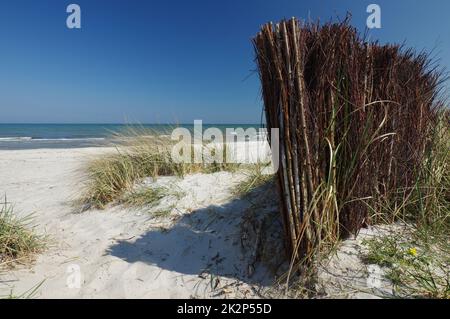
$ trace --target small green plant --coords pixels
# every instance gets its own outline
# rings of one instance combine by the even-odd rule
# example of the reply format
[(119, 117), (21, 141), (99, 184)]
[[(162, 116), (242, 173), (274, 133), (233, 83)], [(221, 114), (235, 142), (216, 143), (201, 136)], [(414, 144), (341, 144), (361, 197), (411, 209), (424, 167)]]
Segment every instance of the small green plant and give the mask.
[(13, 206), (6, 201), (6, 198), (4, 202), (0, 204), (0, 266), (5, 266), (15, 262), (29, 259), (36, 253), (42, 250), (45, 246), (42, 237), (35, 234), (29, 226), (31, 220), (31, 216), (21, 218), (16, 216), (13, 210)]
[(386, 277), (391, 281), (394, 286), (396, 294), (401, 297), (428, 298), (450, 298), (450, 274), (449, 251), (440, 249), (443, 247), (431, 246), (426, 244), (426, 238), (422, 238), (422, 234), (415, 232), (409, 234), (398, 234), (381, 237), (363, 241), (363, 245), (367, 247), (367, 252), (365, 262), (379, 265), (386, 268)]
[(367, 240), (363, 240), (363, 245), (367, 246), (368, 252), (365, 257), (365, 261), (371, 264), (375, 264), (386, 267), (392, 267), (393, 265), (398, 263), (398, 261), (403, 260), (405, 254), (408, 250), (408, 245), (405, 243), (399, 243), (397, 238), (390, 236), (386, 236), (386, 237)]

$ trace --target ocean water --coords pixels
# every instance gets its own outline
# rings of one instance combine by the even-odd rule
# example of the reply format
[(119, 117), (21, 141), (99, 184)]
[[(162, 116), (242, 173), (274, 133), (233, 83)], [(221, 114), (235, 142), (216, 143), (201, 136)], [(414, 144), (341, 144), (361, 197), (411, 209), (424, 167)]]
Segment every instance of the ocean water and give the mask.
[[(183, 124), (179, 125), (171, 124), (143, 124), (139, 125), (119, 124), (0, 124), (0, 150), (30, 149), (49, 148), (70, 148), (107, 146), (118, 143), (115, 134), (127, 134), (132, 130), (137, 132), (150, 131), (155, 134), (170, 135), (172, 131), (175, 127), (184, 127), (194, 132), (194, 124)], [(211, 127), (216, 127), (225, 133), (226, 128), (231, 128), (235, 129), (240, 128), (246, 129), (252, 127), (259, 129), (260, 125), (250, 124), (203, 124), (202, 129), (204, 130)]]

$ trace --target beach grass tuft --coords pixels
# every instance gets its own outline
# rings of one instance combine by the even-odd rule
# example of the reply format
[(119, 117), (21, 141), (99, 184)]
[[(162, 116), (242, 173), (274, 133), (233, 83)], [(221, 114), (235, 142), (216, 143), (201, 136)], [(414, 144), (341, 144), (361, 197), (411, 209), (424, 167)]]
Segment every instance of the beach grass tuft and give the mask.
[(157, 206), (164, 197), (168, 194), (169, 190), (163, 187), (142, 187), (137, 190), (133, 190), (126, 194), (124, 196), (120, 201), (121, 204), (123, 204), (135, 207), (145, 206), (149, 207), (153, 207)]
[(15, 262), (21, 261), (21, 262), (31, 260), (32, 256), (42, 250), (45, 246), (43, 237), (36, 235), (30, 225), (32, 220), (31, 216), (25, 217), (17, 217), (14, 213), (14, 207), (5, 200), (3, 203), (0, 203), (0, 267), (10, 265)]
[[(119, 200), (126, 193), (132, 191), (134, 186), (141, 180), (147, 177), (156, 179), (160, 176), (173, 176), (182, 177), (188, 174), (199, 173), (212, 173), (220, 171), (236, 171), (241, 165), (237, 163), (219, 163), (211, 160), (204, 163), (179, 163), (174, 161), (171, 155), (171, 148), (174, 144), (166, 134), (143, 128), (131, 128), (125, 133), (117, 134), (116, 139), (122, 141), (116, 148), (115, 152), (102, 155), (90, 161), (84, 169), (84, 191), (78, 202), (82, 206), (82, 210), (93, 208), (103, 209), (108, 204)], [(143, 200), (153, 191), (149, 190), (142, 193), (131, 195), (130, 201)], [(227, 147), (220, 150), (226, 159)]]
[(274, 181), (274, 174), (267, 174), (263, 171), (267, 168), (267, 165), (260, 163), (255, 164), (247, 166), (246, 169), (243, 169), (243, 174), (245, 174), (245, 178), (234, 187), (233, 192), (233, 196), (237, 197), (244, 198), (253, 193), (257, 189), (265, 185)]
[(450, 245), (448, 238), (450, 231), (450, 131), (448, 119), (448, 111), (443, 110), (439, 115), (437, 124), (433, 129), (431, 142), (425, 158), (419, 169), (415, 183), (410, 188), (399, 189), (395, 195), (402, 199), (390, 202), (380, 202), (376, 211), (372, 206), (373, 214), (372, 218), (383, 223), (399, 221), (410, 226), (410, 231), (400, 232), (383, 237), (368, 240), (364, 243), (368, 249), (366, 256), (368, 262), (377, 264), (387, 268), (387, 276), (393, 283), (396, 291), (400, 296), (407, 297), (450, 298)]

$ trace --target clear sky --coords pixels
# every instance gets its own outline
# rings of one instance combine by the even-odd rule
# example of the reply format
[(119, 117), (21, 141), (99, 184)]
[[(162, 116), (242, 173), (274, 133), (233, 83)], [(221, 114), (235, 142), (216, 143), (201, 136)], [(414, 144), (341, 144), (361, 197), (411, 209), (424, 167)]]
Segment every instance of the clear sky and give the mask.
[[(347, 10), (353, 14), (352, 23), (362, 31), (365, 27), (367, 4), (374, 3), (381, 5), (382, 29), (370, 31), (371, 37), (386, 42), (403, 42), (418, 49), (432, 50), (443, 66), (450, 67), (450, 0), (410, 0), (270, 0), (176, 0), (155, 1), (121, 0), (0, 0), (0, 123), (122, 123), (127, 121), (145, 123), (191, 123), (195, 119), (201, 119), (206, 123), (259, 123), (262, 105), (258, 77), (255, 69), (253, 49), (250, 40), (264, 22), (293, 17), (327, 20), (334, 16), (344, 17)], [(66, 24), (66, 6), (75, 2), (81, 6), (81, 29), (67, 29)]]

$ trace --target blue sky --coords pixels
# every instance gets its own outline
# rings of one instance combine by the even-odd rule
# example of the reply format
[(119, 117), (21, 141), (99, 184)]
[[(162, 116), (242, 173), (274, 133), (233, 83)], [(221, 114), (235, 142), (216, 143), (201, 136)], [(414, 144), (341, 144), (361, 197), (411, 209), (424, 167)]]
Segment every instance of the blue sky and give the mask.
[[(344, 17), (347, 10), (353, 14), (352, 23), (362, 31), (365, 27), (367, 4), (378, 3), (382, 10), (382, 29), (370, 31), (371, 37), (386, 42), (404, 42), (409, 46), (430, 51), (448, 68), (450, 63), (450, 0), (415, 1), (411, 0), (382, 1), (378, 0), (296, 0), (292, 1), (198, 0), (159, 1), (117, 0), (0, 0), (0, 123), (120, 123), (127, 122), (154, 123), (191, 123), (195, 119), (201, 119), (206, 123), (259, 123), (262, 105), (258, 77), (255, 69), (253, 49), (250, 40), (262, 23), (293, 17), (326, 20), (337, 16)], [(82, 13), (82, 30), (66, 28), (66, 6), (71, 3), (79, 3)]]

